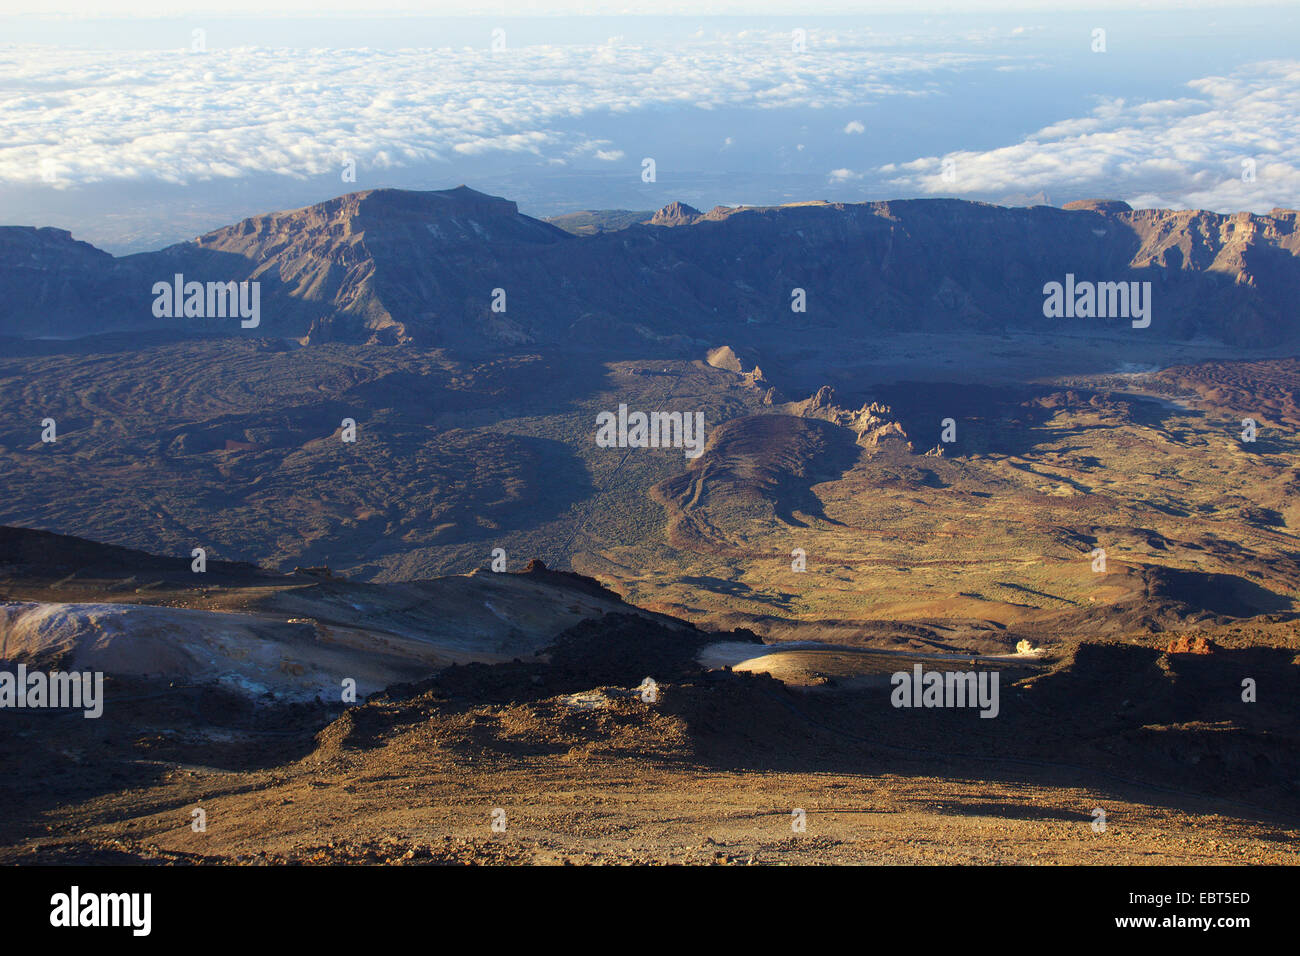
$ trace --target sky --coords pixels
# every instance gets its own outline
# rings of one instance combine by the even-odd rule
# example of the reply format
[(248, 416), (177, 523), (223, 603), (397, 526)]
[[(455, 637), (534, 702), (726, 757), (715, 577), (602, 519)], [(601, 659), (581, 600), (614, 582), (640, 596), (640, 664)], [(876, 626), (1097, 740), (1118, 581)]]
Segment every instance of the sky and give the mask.
[[(1177, 11), (1197, 8), (1247, 6), (1206, 0), (955, 0), (811, 0), (802, 3), (789, 0), (559, 0), (477, 0), (471, 5), (462, 0), (377, 0), (371, 4), (349, 0), (103, 0), (0, 0), (0, 15), (29, 14), (53, 16), (134, 18), (202, 14), (307, 17), (409, 15), (448, 17), (468, 16), (602, 16), (835, 15), (1002, 12), (1082, 10), (1089, 12), (1151, 10)], [(1290, 6), (1285, 0), (1273, 0), (1249, 6)]]
[(219, 16), (202, 4), (0, 0), (0, 224), (55, 225), (116, 254), (160, 247), (260, 212), (297, 207), (365, 187), (444, 188), (461, 184), (515, 200), (526, 214), (542, 216), (593, 208), (654, 209), (676, 199), (701, 207), (824, 199), (843, 201), (946, 196), (1012, 204), (1117, 197), (1137, 206), (1263, 211), (1300, 205), (1300, 19), (1295, 4), (1252, 6), (1094, 4), (1065, 14), (1041, 2), (908, 3), (905, 8), (825, 3), (706, 2), (674, 16), (672, 3), (503, 4), (501, 16), (414, 15), (461, 6), (381, 0), (364, 16), (346, 15), (355, 2), (225, 2)]

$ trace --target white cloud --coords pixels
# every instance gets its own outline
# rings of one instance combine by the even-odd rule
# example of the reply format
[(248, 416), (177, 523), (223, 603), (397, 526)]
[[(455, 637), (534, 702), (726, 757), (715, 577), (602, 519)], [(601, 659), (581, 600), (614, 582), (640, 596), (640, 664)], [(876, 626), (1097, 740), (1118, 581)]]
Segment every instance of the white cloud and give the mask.
[(1006, 61), (1008, 57), (965, 53), (894, 54), (872, 47), (871, 34), (809, 32), (824, 47), (815, 58), (792, 57), (787, 32), (750, 31), (746, 40), (733, 33), (667, 47), (527, 46), (492, 54), (485, 49), (376, 50), (209, 49), (207, 53), (73, 49), (13, 45), (0, 47), (0, 183), (39, 183), (51, 169), (59, 186), (118, 180), (158, 180), (177, 184), (268, 172), (303, 178), (331, 172), (348, 156), (364, 167), (401, 167), (497, 152), (605, 162), (623, 159), (622, 151), (580, 129), (587, 118), (661, 108), (846, 109), (882, 97), (914, 95), (921, 76)]
[[(1195, 96), (1146, 102), (1103, 99), (1089, 115), (1061, 120), (1011, 145), (984, 151), (963, 151), (882, 166), (871, 172), (896, 194), (933, 194), (993, 197), (1044, 190), (1126, 200), (1136, 207), (1164, 206), (1262, 212), (1277, 206), (1300, 206), (1300, 61), (1267, 61), (1248, 66), (1227, 77), (1206, 77), (1186, 84)], [(944, 180), (942, 163), (948, 158), (956, 164), (956, 181)], [(1255, 160), (1254, 179), (1243, 179), (1243, 160)]]
[(865, 133), (865, 128), (864, 124), (857, 120), (853, 120), (846, 124), (843, 131), (847, 134), (861, 134)]

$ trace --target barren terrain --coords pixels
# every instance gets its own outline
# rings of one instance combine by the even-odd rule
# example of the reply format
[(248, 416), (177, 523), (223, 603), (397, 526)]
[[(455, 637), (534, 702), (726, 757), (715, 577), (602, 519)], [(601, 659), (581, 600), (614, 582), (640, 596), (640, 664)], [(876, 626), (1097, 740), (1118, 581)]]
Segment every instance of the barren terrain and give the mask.
[[(1294, 863), (1300, 843), (1300, 410), (1300, 367), (1290, 326), (1269, 319), (1290, 283), (1294, 212), (1249, 218), (1095, 208), (1017, 212), (952, 202), (698, 212), (670, 207), (644, 227), (578, 216), (576, 239), (491, 198), (456, 190), (434, 194), (368, 193), (223, 229), (166, 255), (279, 272), (278, 312), (255, 337), (184, 327), (7, 341), (0, 363), (0, 662), (105, 674), (104, 717), (7, 707), (0, 715), (0, 862), (764, 863)], [(1182, 305), (1159, 331), (1047, 324), (985, 310), (1038, 286), (1022, 262), (996, 277), (946, 244), (971, 215), (998, 230), (1017, 223), (1054, 236), (1053, 269), (1090, 222), (1124, 227), (1088, 255), (1170, 275)], [(509, 320), (439, 297), (469, 269), (531, 275), (571, 249), (570, 278), (594, 277), (623, 242), (636, 253), (607, 284), (626, 321), (583, 312), (525, 297)], [(791, 319), (768, 301), (794, 267), (838, 245), (876, 255), (879, 277), (836, 272), (834, 318)], [(704, 415), (704, 447), (603, 447), (594, 440), (598, 416), (618, 410)], [(996, 717), (972, 706), (900, 706), (893, 677), (919, 668), (998, 682)], [(789, 257), (724, 267), (796, 227), (808, 230)], [(1259, 241), (1277, 254), (1259, 286), (1236, 281)], [(951, 258), (938, 293), (914, 269), (936, 248)], [(408, 244), (440, 254), (437, 285), (410, 260)], [(8, 234), (58, 259), (59, 236)], [(675, 276), (663, 303), (644, 293), (657, 269)], [(50, 279), (42, 294), (61, 300), (80, 288)], [(920, 256), (908, 269), (880, 264), (881, 255)], [(141, 262), (98, 263), (120, 279)], [(707, 311), (731, 294), (732, 316)]]

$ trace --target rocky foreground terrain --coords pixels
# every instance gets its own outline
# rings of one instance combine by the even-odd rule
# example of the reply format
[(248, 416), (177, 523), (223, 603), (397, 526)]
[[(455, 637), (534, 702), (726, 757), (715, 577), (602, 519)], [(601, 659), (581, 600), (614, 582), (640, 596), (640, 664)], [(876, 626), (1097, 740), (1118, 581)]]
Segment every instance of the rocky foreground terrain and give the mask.
[[(945, 201), (588, 214), (554, 225), (520, 216), (511, 202), (462, 189), (433, 193), (375, 191), (246, 221), (160, 252), (115, 259), (52, 229), (0, 228), (0, 397), (0, 666), (104, 673), (104, 714), (0, 708), (0, 860), (7, 862), (952, 862), (1295, 863), (1300, 812), (1300, 546), (1295, 212), (1259, 216), (1131, 210), (1113, 201), (1018, 209)], [(1152, 324), (1045, 318), (1042, 285), (1069, 275), (1154, 284)], [(150, 288), (180, 273), (188, 280), (263, 282), (260, 322), (152, 314)], [(896, 706), (893, 675), (922, 668), (998, 682), (996, 708)], [(699, 419), (699, 447), (602, 444), (597, 423), (628, 411)]]
[[(9, 659), (48, 669), (107, 671), (104, 717), (89, 721), (76, 712), (8, 711), (0, 760), (23, 771), (3, 776), (0, 860), (7, 862), (284, 863), (775, 863), (784, 862), (1295, 863), (1300, 832), (1300, 641), (1291, 615), (1208, 618), (1193, 605), (1148, 598), (1148, 614), (1183, 623), (1156, 635), (1141, 630), (1097, 636), (1083, 613), (1058, 632), (1075, 635), (1042, 649), (1012, 627), (990, 649), (987, 637), (952, 637), (940, 652), (925, 629), (878, 623), (873, 632), (764, 644), (751, 631), (712, 632), (630, 607), (591, 579), (544, 569), (395, 585), (365, 585), (221, 564), (200, 585), (182, 563), (51, 535), (5, 529), (0, 538)], [(975, 710), (894, 708), (888, 674), (916, 666), (997, 672), (1002, 686), (998, 719), (984, 720)], [(121, 611), (120, 627), (77, 628), (74, 608)], [(334, 690), (350, 675), (387, 688), (346, 704)], [(23, 628), (23, 609), (39, 604), (49, 610), (43, 627)], [(1243, 700), (1242, 679), (1256, 682), (1258, 700)]]

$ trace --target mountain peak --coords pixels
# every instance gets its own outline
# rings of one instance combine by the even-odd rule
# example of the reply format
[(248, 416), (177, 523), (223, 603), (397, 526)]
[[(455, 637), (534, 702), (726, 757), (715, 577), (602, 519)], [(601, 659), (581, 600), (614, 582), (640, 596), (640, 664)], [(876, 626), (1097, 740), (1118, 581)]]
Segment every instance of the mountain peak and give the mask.
[(413, 190), (385, 187), (356, 191), (305, 207), (257, 215), (199, 238), (199, 244), (210, 245), (215, 239), (234, 233), (245, 236), (271, 229), (277, 231), (286, 229), (317, 229), (332, 224), (350, 233), (363, 231), (367, 224), (413, 222), (472, 216), (495, 219), (520, 217), (516, 202), (483, 193), (464, 185), (444, 190)]
[(552, 242), (565, 236), (562, 231), (519, 213), (516, 202), (461, 186), (444, 190), (410, 190), (384, 187), (353, 192), (307, 207), (259, 215), (200, 237), (195, 241), (200, 247), (245, 253), (249, 241), (274, 239), (275, 243), (308, 241), (317, 246), (324, 237), (350, 242), (361, 236), (387, 236), (408, 239), (427, 234), (442, 242), (519, 241)]
[(1068, 211), (1085, 210), (1106, 213), (1132, 212), (1132, 207), (1126, 202), (1121, 200), (1105, 199), (1087, 199), (1068, 202), (1061, 208)]
[(459, 213), (495, 216), (514, 216), (518, 214), (517, 205), (514, 201), (480, 192), (462, 184), (454, 188), (443, 190), (409, 190), (393, 188), (378, 188), (345, 195), (335, 202), (343, 202), (347, 206), (354, 205), (357, 213), (412, 213), (418, 215), (431, 214), (437, 216), (455, 215)]
[(649, 221), (649, 225), (668, 226), (689, 225), (703, 215), (699, 210), (679, 201), (674, 201), (657, 211)]

